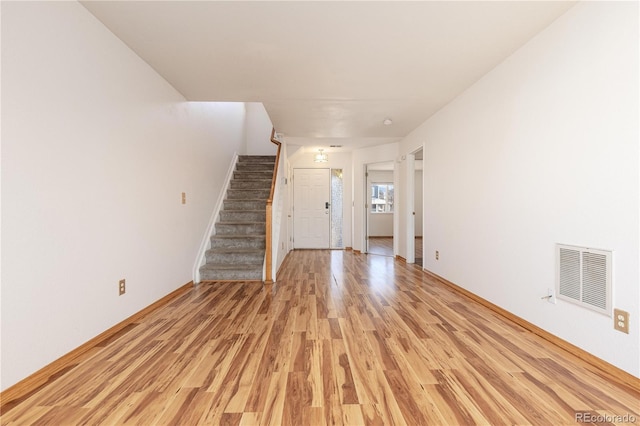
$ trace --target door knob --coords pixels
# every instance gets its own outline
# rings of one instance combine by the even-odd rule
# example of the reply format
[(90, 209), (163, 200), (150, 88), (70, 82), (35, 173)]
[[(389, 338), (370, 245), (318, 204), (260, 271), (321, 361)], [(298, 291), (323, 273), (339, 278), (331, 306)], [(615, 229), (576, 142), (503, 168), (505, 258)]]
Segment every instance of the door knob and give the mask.
[(325, 202), (325, 209), (329, 209), (330, 204), (329, 202)]

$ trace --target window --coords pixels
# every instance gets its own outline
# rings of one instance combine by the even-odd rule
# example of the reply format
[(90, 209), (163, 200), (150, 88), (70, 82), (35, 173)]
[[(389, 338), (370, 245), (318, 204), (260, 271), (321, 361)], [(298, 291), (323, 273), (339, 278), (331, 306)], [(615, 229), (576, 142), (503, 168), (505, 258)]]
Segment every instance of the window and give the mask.
[(393, 209), (394, 199), (394, 189), (392, 183), (373, 183), (371, 186), (372, 201), (371, 199), (371, 213), (391, 213), (395, 210)]

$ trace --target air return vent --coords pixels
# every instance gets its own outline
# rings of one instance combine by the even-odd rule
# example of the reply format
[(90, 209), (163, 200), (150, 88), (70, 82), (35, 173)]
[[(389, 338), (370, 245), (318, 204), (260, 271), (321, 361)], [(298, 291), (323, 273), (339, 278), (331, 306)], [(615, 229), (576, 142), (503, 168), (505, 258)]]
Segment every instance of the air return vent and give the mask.
[(559, 298), (582, 306), (607, 315), (611, 316), (611, 292), (612, 281), (611, 277), (612, 259), (612, 252), (603, 250), (557, 244), (557, 285), (556, 292)]

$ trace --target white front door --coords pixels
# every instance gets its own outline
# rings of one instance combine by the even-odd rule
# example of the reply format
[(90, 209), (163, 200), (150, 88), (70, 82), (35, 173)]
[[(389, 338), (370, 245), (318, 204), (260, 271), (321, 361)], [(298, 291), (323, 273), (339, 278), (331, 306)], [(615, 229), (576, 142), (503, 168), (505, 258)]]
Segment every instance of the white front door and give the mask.
[(313, 248), (326, 249), (330, 248), (330, 202), (331, 198), (330, 185), (330, 169), (294, 169), (294, 248)]

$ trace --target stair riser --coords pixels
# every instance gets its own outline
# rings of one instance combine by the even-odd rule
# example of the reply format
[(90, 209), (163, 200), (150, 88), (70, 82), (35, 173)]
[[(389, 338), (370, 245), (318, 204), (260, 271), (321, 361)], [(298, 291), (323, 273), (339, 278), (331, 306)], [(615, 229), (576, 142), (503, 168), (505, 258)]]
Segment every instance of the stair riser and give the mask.
[(266, 211), (226, 211), (224, 210), (220, 212), (220, 222), (266, 222)]
[(236, 171), (268, 171), (273, 172), (274, 166), (273, 164), (265, 163), (259, 163), (238, 163), (236, 167)]
[(258, 190), (249, 190), (229, 189), (227, 192), (227, 199), (235, 200), (236, 199), (262, 199), (267, 200), (270, 194), (270, 189)]
[(234, 171), (234, 179), (253, 180), (272, 179), (273, 175), (273, 171), (265, 171), (261, 172), (253, 171)]
[(236, 248), (259, 249), (264, 249), (266, 246), (264, 237), (260, 239), (254, 238), (244, 238), (240, 237), (236, 238), (216, 238), (215, 236), (211, 238), (211, 248)]
[(207, 263), (220, 264), (228, 265), (229, 264), (258, 265), (262, 265), (264, 261), (264, 252), (252, 253), (218, 253), (214, 251), (208, 251), (206, 255)]
[(254, 201), (232, 200), (228, 200), (228, 199), (224, 201), (224, 210), (266, 210), (266, 201)]
[(235, 179), (231, 181), (230, 186), (231, 189), (269, 189), (270, 191), (272, 180), (235, 180)]
[(215, 226), (217, 235), (264, 235), (266, 230), (266, 224), (233, 224), (217, 223)]
[(259, 270), (250, 270), (228, 271), (201, 271), (201, 280), (206, 281), (238, 280), (262, 280), (262, 268)]

